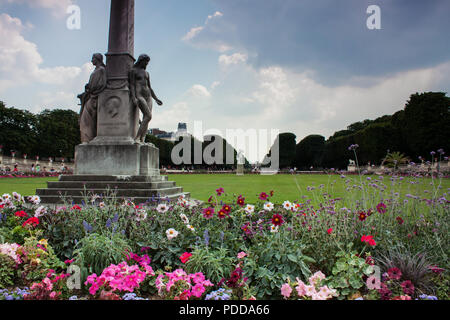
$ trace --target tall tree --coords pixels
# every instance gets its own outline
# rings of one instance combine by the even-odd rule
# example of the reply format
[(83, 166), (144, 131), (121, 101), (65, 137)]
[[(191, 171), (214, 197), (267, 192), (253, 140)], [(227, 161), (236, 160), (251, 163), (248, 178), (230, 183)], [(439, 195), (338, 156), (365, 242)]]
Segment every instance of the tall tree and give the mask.
[(322, 166), (322, 159), (325, 146), (325, 137), (318, 135), (309, 135), (299, 142), (296, 146), (296, 154), (295, 165), (299, 168), (309, 168), (312, 166), (316, 168)]
[(27, 111), (14, 108), (7, 108), (4, 103), (0, 101), (0, 145), (3, 145), (3, 150), (4, 154), (10, 154), (11, 150), (17, 151), (18, 155), (25, 153), (30, 155), (35, 147), (36, 149), (38, 138), (37, 140), (36, 116)]
[(429, 156), (430, 152), (442, 148), (449, 151), (450, 145), (450, 98), (446, 96), (444, 92), (427, 92), (419, 94), (419, 93), (411, 95), (404, 108), (404, 119), (402, 128), (404, 138), (407, 145), (411, 152), (410, 156), (415, 160), (419, 156)]
[(78, 122), (78, 115), (75, 111), (56, 109), (54, 110), (45, 110), (37, 116), (37, 127), (39, 144), (36, 147), (36, 153), (42, 157), (57, 157), (61, 156), (67, 158), (73, 158), (76, 145), (80, 144), (80, 130)]

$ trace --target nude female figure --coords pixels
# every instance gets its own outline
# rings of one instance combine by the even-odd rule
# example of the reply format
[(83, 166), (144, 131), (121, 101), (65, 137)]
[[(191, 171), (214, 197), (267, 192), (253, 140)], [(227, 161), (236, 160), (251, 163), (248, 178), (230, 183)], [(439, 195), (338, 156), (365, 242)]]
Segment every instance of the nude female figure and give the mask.
[(130, 71), (129, 75), (130, 91), (133, 104), (139, 108), (143, 114), (143, 118), (135, 139), (135, 143), (145, 143), (145, 138), (148, 131), (149, 124), (152, 118), (152, 99), (154, 99), (158, 105), (164, 104), (156, 96), (151, 87), (149, 73), (145, 70), (150, 61), (150, 57), (144, 53), (143, 55), (139, 56), (138, 60)]

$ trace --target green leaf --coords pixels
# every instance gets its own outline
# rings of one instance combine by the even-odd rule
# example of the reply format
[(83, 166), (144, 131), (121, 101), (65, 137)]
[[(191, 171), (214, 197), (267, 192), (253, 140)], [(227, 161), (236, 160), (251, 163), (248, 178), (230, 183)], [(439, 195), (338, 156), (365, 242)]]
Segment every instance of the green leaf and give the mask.
[(288, 254), (287, 257), (290, 261), (297, 263), (298, 261), (297, 257), (292, 254)]

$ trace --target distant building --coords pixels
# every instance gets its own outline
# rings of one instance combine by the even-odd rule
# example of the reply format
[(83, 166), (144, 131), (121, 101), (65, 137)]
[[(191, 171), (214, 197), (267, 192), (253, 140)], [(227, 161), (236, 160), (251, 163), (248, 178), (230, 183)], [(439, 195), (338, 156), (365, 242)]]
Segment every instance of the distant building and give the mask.
[(174, 142), (180, 137), (187, 136), (191, 136), (187, 131), (187, 124), (185, 123), (178, 123), (178, 127), (176, 132), (168, 132), (155, 128), (149, 129), (149, 134), (153, 135), (158, 138), (160, 139), (169, 141)]

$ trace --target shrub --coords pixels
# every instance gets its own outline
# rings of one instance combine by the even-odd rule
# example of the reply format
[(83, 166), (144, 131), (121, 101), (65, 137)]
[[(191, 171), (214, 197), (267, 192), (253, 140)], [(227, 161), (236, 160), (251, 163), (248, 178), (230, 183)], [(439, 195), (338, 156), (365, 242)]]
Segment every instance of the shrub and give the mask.
[(213, 282), (217, 283), (223, 278), (230, 274), (233, 268), (233, 258), (229, 256), (229, 252), (227, 249), (223, 248), (214, 249), (206, 247), (207, 248), (197, 248), (193, 251), (191, 256), (185, 267), (186, 272), (192, 273), (196, 273), (200, 272), (204, 274), (209, 279)]
[(124, 260), (128, 251), (132, 251), (126, 240), (121, 235), (116, 233), (109, 237), (95, 233), (92, 233), (79, 241), (74, 252), (74, 263), (81, 268), (82, 280), (86, 279), (87, 275), (92, 273), (101, 274), (105, 268), (112, 264), (117, 264)]
[(14, 284), (15, 270), (15, 261), (9, 256), (0, 253), (0, 288), (4, 288), (15, 285)]

